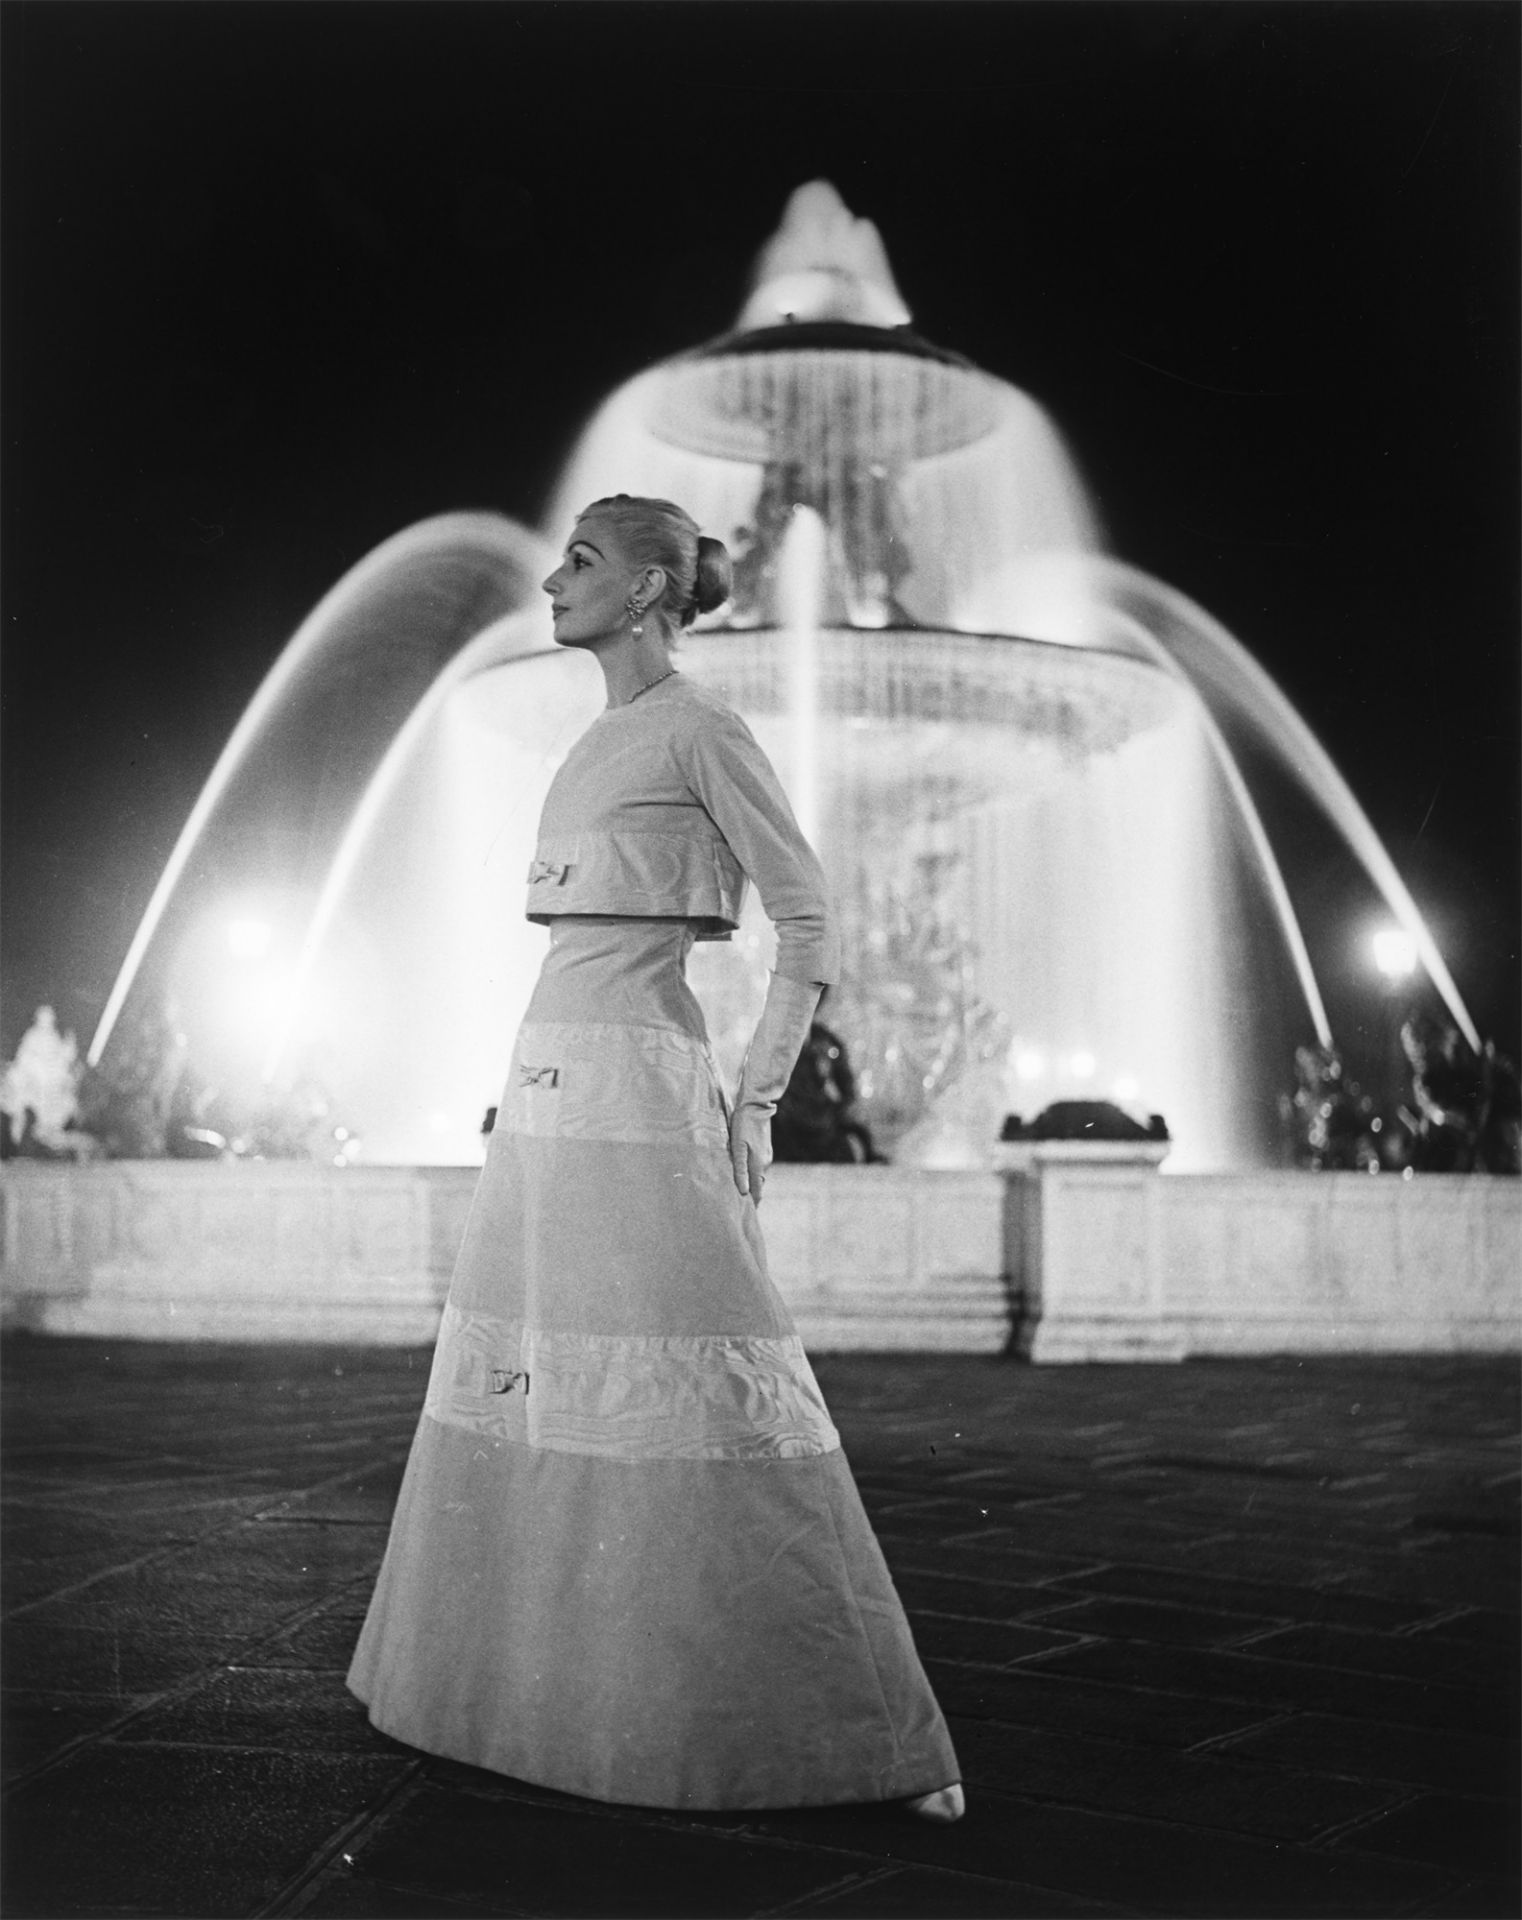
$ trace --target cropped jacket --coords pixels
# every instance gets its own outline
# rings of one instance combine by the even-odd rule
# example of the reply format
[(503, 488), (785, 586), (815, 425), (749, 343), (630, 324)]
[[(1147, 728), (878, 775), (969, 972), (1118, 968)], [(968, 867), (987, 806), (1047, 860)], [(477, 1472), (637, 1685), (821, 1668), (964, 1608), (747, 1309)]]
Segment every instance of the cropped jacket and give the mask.
[(699, 940), (728, 939), (739, 923), (748, 879), (754, 883), (779, 939), (774, 971), (801, 981), (832, 983), (839, 975), (839, 943), (822, 868), (799, 828), (772, 767), (743, 720), (711, 692), (677, 673), (625, 705), (606, 709), (571, 749), (547, 792), (528, 881), (527, 918), (542, 923), (569, 914), (685, 919)]

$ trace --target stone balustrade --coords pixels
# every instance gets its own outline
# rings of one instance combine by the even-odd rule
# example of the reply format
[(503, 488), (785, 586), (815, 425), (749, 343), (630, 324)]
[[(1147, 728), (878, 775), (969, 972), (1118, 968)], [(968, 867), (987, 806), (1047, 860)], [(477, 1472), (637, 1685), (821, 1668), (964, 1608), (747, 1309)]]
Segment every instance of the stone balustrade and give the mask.
[[(1506, 1350), (1522, 1346), (1522, 1181), (1483, 1176), (1379, 1176), (1285, 1172), (1166, 1176), (1152, 1144), (1015, 1144), (991, 1172), (779, 1165), (768, 1183), (763, 1216), (774, 1278), (814, 1350), (1017, 1351), (1038, 1362), (1182, 1359), (1189, 1355), (1277, 1352)], [(3, 1238), (0, 1302), (7, 1325), (101, 1337), (422, 1344), (432, 1339), (477, 1177), (474, 1168), (388, 1167), (333, 1169), (294, 1163), (107, 1162), (82, 1165), (12, 1161), (0, 1173)]]

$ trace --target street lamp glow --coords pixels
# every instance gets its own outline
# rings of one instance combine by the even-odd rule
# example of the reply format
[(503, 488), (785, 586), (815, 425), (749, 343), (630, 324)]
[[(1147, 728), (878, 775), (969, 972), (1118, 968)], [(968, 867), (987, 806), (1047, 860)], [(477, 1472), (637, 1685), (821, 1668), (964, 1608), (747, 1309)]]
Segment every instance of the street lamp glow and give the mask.
[(1415, 969), (1417, 960), (1415, 944), (1410, 935), (1398, 928), (1387, 928), (1375, 932), (1371, 942), (1376, 968), (1391, 982), (1408, 977)]
[(1015, 1061), (1015, 1070), (1017, 1078), (1023, 1082), (1032, 1082), (1040, 1078), (1044, 1071), (1045, 1063), (1041, 1053), (1033, 1049), (1025, 1049), (1018, 1054)]

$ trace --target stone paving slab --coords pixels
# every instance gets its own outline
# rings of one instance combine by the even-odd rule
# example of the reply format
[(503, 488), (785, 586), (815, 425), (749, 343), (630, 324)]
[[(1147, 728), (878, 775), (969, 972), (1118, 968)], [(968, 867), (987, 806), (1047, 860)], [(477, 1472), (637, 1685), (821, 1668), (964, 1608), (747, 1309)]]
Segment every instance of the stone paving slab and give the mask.
[(831, 1356), (817, 1366), (963, 1758), (971, 1810), (948, 1830), (875, 1807), (699, 1816), (596, 1805), (414, 1753), (376, 1733), (343, 1685), (426, 1380), (426, 1352), (127, 1344), (14, 1337), (4, 1345), (4, 1912), (25, 1916), (745, 1916), (1516, 1915), (1518, 1896), (1518, 1377), (1514, 1361), (1464, 1358), (1213, 1361), (1166, 1367), (1039, 1369), (970, 1356)]

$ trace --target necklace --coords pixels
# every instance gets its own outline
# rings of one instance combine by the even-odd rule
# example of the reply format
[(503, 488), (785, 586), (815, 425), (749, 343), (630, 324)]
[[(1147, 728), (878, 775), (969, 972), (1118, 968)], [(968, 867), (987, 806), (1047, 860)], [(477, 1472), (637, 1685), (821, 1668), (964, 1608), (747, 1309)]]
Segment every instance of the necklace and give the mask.
[(670, 666), (650, 680), (637, 687), (624, 704), (630, 704), (643, 694), (673, 675), (676, 671), (675, 666)]

